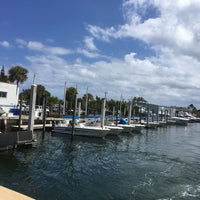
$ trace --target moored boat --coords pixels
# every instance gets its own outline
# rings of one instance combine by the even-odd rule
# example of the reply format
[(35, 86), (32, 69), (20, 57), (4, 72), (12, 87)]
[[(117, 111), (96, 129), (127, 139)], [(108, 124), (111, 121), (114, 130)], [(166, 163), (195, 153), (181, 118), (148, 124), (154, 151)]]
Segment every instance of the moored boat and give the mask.
[(188, 125), (189, 119), (182, 117), (171, 117), (167, 119), (167, 124), (174, 125)]
[(54, 125), (53, 130), (52, 128), (52, 133), (56, 134), (70, 135), (74, 134), (74, 136), (78, 136), (95, 137), (104, 138), (108, 133), (111, 130), (105, 127), (101, 128), (103, 127), (89, 126), (85, 126), (85, 125), (80, 123), (80, 125), (76, 120), (76, 123), (74, 125), (74, 131), (72, 128), (71, 121), (63, 123), (61, 123), (57, 125)]

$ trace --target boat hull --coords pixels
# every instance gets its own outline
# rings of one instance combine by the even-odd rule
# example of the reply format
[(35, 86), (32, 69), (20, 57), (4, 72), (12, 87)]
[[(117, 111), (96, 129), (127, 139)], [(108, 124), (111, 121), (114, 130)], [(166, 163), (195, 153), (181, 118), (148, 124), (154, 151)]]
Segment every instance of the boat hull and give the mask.
[(167, 120), (167, 124), (172, 125), (180, 125), (187, 126), (189, 121), (188, 119), (179, 117), (172, 117)]
[(111, 130), (108, 132), (108, 135), (117, 135), (121, 133), (124, 129), (122, 127), (114, 126), (104, 126), (109, 129)]
[[(102, 138), (106, 136), (110, 130), (111, 129), (106, 129), (105, 127), (105, 129), (98, 127), (75, 127), (74, 130), (74, 136), (80, 136), (93, 137), (97, 137)], [(72, 128), (70, 127), (56, 127), (56, 125), (52, 131), (52, 133), (57, 134), (55, 133), (59, 134), (68, 135), (72, 135)]]

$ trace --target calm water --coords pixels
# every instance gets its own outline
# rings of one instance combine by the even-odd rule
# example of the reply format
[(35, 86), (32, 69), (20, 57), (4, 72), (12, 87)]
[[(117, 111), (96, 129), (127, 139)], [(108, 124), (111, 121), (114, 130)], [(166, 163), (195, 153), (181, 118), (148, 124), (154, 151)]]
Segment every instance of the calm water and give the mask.
[(178, 126), (170, 126), (153, 130), (145, 130), (140, 134), (122, 134), (117, 137), (106, 137), (105, 139), (77, 138), (71, 143), (69, 137), (59, 136), (53, 136), (49, 133), (45, 133), (45, 138), (42, 139), (42, 132), (35, 132), (34, 135), (38, 141), (32, 148), (18, 149), (14, 151), (1, 153), (0, 156), (0, 185), (2, 185), (28, 195), (39, 200), (84, 200), (175, 200), (187, 200), (200, 199), (200, 124), (190, 124), (186, 127)]

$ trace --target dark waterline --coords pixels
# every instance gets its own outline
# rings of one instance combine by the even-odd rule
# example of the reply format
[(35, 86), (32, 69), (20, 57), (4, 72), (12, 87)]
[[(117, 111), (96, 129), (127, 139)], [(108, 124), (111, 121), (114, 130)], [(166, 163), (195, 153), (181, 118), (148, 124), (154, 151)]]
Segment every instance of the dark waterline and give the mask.
[(35, 144), (30, 148), (18, 149), (14, 151), (5, 152), (0, 154), (0, 185), (10, 188), (39, 200), (73, 200), (80, 200), (84, 199), (91, 200), (97, 199), (110, 200), (172, 200), (176, 199), (181, 200), (200, 199), (200, 124), (194, 123), (187, 126), (169, 126), (150, 130), (145, 130), (140, 134), (121, 134), (117, 137), (107, 137), (103, 139), (76, 137), (71, 144), (70, 137), (58, 136), (52, 136), (50, 133), (46, 132), (43, 140), (42, 136), (42, 132), (35, 132), (34, 135), (39, 142)]

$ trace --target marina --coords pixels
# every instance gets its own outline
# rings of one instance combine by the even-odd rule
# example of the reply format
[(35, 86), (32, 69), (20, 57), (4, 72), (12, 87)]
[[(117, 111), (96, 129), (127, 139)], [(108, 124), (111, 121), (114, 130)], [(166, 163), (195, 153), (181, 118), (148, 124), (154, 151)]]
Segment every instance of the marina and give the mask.
[(116, 136), (107, 136), (103, 138), (75, 137), (72, 142), (69, 136), (53, 135), (49, 132), (45, 132), (44, 138), (42, 131), (34, 131), (32, 136), (38, 140), (29, 148), (22, 148), (10, 151), (0, 153), (0, 185), (21, 193), (35, 199), (57, 199), (61, 200), (70, 199), (124, 199), (148, 200), (157, 199), (183, 199), (187, 200), (200, 198), (200, 168), (199, 154), (200, 142), (199, 135), (200, 123), (190, 123), (186, 126), (176, 125), (168, 125), (164, 127), (159, 127), (151, 129), (143, 129), (141, 133), (121, 133)]
[(1, 15), (0, 22), (1, 32), (0, 49), (1, 53), (0, 76), (0, 200), (26, 200), (30, 199), (45, 200), (200, 200), (200, 95), (199, 91), (200, 55), (198, 48), (200, 41), (200, 1), (194, 0), (163, 1), (135, 0), (65, 1), (9, 1), (3, 0), (1, 4)]
[(131, 100), (125, 103), (124, 111), (120, 109), (111, 113), (111, 108), (106, 107), (106, 98), (101, 98), (98, 110), (99, 115), (92, 114), (88, 115), (82, 114), (81, 102), (77, 103), (77, 98), (75, 94), (74, 110), (71, 115), (65, 115), (64, 105), (61, 116), (60, 110), (56, 117), (52, 117), (44, 97), (42, 105), (36, 105), (36, 99), (37, 85), (33, 84), (31, 88), (31, 102), (22, 112), (22, 99), (19, 108), (11, 108), (0, 117), (0, 185), (7, 191), (9, 196), (21, 194), (34, 199), (57, 199), (61, 200), (68, 199), (127, 199), (146, 200), (183, 199), (200, 198), (199, 173), (199, 137), (200, 119), (192, 114), (191, 109), (155, 105), (144, 102), (135, 102)]

